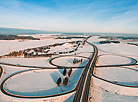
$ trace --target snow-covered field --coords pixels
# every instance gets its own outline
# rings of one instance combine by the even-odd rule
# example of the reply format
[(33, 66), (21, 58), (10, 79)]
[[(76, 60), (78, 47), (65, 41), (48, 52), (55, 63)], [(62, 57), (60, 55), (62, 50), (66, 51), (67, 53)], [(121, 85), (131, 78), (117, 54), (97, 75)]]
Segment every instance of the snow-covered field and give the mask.
[[(66, 74), (64, 77), (63, 72), (64, 69), (59, 69), (55, 66), (50, 64), (49, 62), (53, 57), (52, 63), (56, 65), (68, 67), (80, 67), (85, 66), (88, 61), (88, 59), (92, 54), (93, 50), (92, 46), (86, 43), (83, 47), (81, 44), (75, 52), (57, 55), (54, 55), (51, 57), (25, 58), (21, 57), (10, 57), (0, 58), (0, 62), (11, 64), (18, 65), (18, 66), (1, 65), (4, 70), (2, 76), (0, 80), (0, 85), (7, 77), (11, 76), (10, 78), (6, 80), (4, 84), (4, 88), (8, 93), (21, 96), (44, 96), (62, 93), (67, 92), (74, 89), (76, 85), (83, 70), (83, 68), (74, 68), (70, 77)], [(89, 102), (138, 102), (138, 88), (121, 86), (103, 81), (92, 76), (91, 86), (90, 91)], [(106, 39), (98, 39), (99, 36), (94, 36), (90, 38), (89, 37), (88, 41), (94, 44), (98, 47), (99, 51), (99, 56), (98, 60), (97, 65), (112, 65), (129, 64), (135, 62), (131, 58), (138, 60), (138, 47), (130, 45), (125, 42), (122, 42), (118, 44), (113, 43), (109, 44), (101, 44), (98, 42)], [(37, 34), (32, 36), (42, 39), (40, 40), (25, 40), (24, 42), (20, 42), (17, 40), (0, 40), (0, 56), (8, 53), (12, 51), (16, 51), (23, 50), (29, 48), (39, 47), (48, 45), (56, 43), (61, 43), (66, 42), (63, 46), (59, 46), (54, 48), (51, 48), (51, 52), (60, 51), (68, 51), (74, 49), (68, 42), (81, 40), (83, 39), (54, 39), (56, 36), (56, 34)], [(96, 76), (115, 83), (125, 85), (134, 86), (138, 86), (138, 67), (136, 64), (135, 66), (115, 67), (99, 67), (95, 68), (94, 73)], [(64, 102), (72, 102), (75, 92), (73, 92), (63, 95), (54, 97), (42, 98), (31, 99), (27, 98), (18, 98), (10, 96), (4, 94), (0, 90), (0, 102)], [(40, 67), (47, 67), (44, 69), (40, 69), (28, 67), (20, 67), (19, 65), (31, 66)], [(63, 85), (63, 80), (66, 76), (70, 79), (67, 85)], [(77, 63), (73, 64), (74, 57), (78, 60), (83, 59), (83, 63)], [(60, 87), (56, 83), (59, 77), (62, 79)], [(48, 67), (54, 68), (49, 70)], [(67, 73), (69, 72), (69, 69), (67, 69)], [(10, 75), (16, 74), (13, 76)], [(83, 57), (76, 57), (81, 56)], [(24, 73), (19, 73), (22, 72)]]
[[(65, 57), (54, 59), (53, 62), (54, 63), (61, 66), (76, 67), (75, 69), (72, 69), (72, 73), (70, 77), (68, 75), (68, 73), (70, 69), (67, 69), (67, 73), (64, 77), (63, 72), (64, 69), (58, 69), (57, 67), (50, 64), (49, 61), (52, 58), (60, 56), (61, 55), (54, 55), (51, 57), (24, 58), (22, 57), (4, 57), (0, 59), (0, 62), (10, 64), (16, 65), (18, 66), (0, 65), (2, 66), (4, 71), (3, 72), (0, 82), (1, 83), (7, 78), (8, 78), (3, 85), (4, 90), (8, 93), (11, 94), (19, 96), (42, 96), (53, 95), (62, 93), (67, 92), (74, 89), (80, 77), (83, 70), (83, 68), (76, 68), (81, 66), (81, 67), (86, 65), (88, 61), (88, 59), (92, 54), (93, 50), (92, 46), (86, 43), (84, 46), (80, 45), (77, 50), (77, 51), (70, 53), (65, 54), (61, 54), (62, 56), (69, 55), (68, 57)], [(53, 38), (52, 33), (51, 35), (45, 34), (39, 34), (37, 35), (33, 35), (33, 37), (41, 38), (41, 40), (26, 40), (22, 42), (21, 42), (17, 40), (1, 40), (0, 43), (0, 54), (1, 56), (10, 53), (8, 52), (23, 50), (29, 48), (39, 47), (48, 45), (56, 43), (66, 43), (61, 46), (51, 48), (51, 52), (58, 51), (68, 51), (73, 49), (73, 48), (69, 43), (66, 42), (74, 41), (80, 41), (84, 39), (53, 39), (57, 36), (56, 35), (55, 33)], [(68, 102), (73, 100), (74, 92), (69, 93), (64, 95), (54, 97), (42, 98), (35, 99), (23, 98), (18, 98), (6, 95), (4, 93), (0, 92), (0, 102), (52, 102), (59, 102), (63, 101)], [(79, 60), (82, 58), (82, 63), (79, 63), (81, 62), (74, 64), (70, 62), (75, 58)], [(65, 77), (69, 78), (68, 84), (67, 85), (63, 85), (63, 80)], [(61, 85), (59, 86), (56, 84), (59, 77), (61, 77)], [(35, 67), (45, 67), (45, 69), (30, 68), (34, 66)], [(20, 67), (20, 65), (27, 66), (32, 66), (30, 67)], [(81, 57), (75, 57), (70, 55), (83, 56)], [(54, 69), (47, 69), (48, 67), (52, 68)], [(9, 78), (7, 77), (12, 76)]]
[[(78, 81), (80, 75), (83, 70), (84, 69), (73, 69), (73, 71), (71, 77), (69, 77), (69, 82), (66, 86), (62, 84), (61, 86), (58, 86), (56, 83), (59, 77), (61, 77), (63, 84), (63, 79), (66, 77), (62, 75), (63, 71), (63, 69), (40, 69), (38, 70), (31, 70), (21, 73), (17, 74), (14, 76), (13, 76), (7, 80), (6, 81), (4, 84), (4, 88), (7, 92), (15, 95), (26, 96), (44, 96), (57, 94), (65, 92), (67, 92), (74, 89)], [(69, 71), (68, 69), (67, 72)], [(66, 76), (68, 76), (67, 74)]]
[[(90, 91), (89, 102), (138, 102), (138, 88), (121, 86), (106, 82), (102, 80), (92, 77), (92, 79)], [(100, 65), (114, 65), (125, 64), (129, 64), (134, 62), (135, 61), (127, 57), (135, 58), (134, 59), (138, 60), (138, 47), (130, 45), (124, 42), (122, 42), (118, 44), (113, 43), (109, 44), (101, 44), (98, 42), (106, 39), (98, 39), (98, 35), (96, 38), (96, 36), (89, 39), (88, 40), (88, 41), (93, 43), (98, 47), (99, 51), (99, 55), (100, 55), (98, 59), (97, 66)], [(138, 86), (138, 67), (136, 64), (135, 66), (117, 67), (97, 67), (94, 72), (94, 74), (98, 77), (105, 79), (105, 80), (113, 82), (119, 84), (133, 86)]]
[(103, 67), (104, 68), (96, 68), (96, 70), (100, 70), (101, 74), (100, 72), (101, 75), (97, 74), (95, 74), (96, 76), (101, 77), (102, 75), (102, 78), (116, 83), (125, 85), (138, 86), (138, 78), (137, 80), (138, 74), (137, 76), (138, 72), (137, 73), (138, 70), (128, 69), (125, 67), (115, 67), (109, 68), (111, 67), (107, 68)]
[[(129, 64), (136, 62), (135, 61), (127, 57), (114, 55), (101, 55), (100, 57), (99, 55), (97, 66), (106, 65), (116, 65)], [(118, 61), (118, 59), (119, 59), (119, 60)]]
[(48, 45), (56, 43), (61, 43), (66, 42), (82, 40), (83, 39), (67, 39), (69, 40), (65, 39), (58, 39), (48, 38), (50, 39), (35, 40), (25, 40), (24, 42), (20, 42), (17, 40), (0, 40), (0, 55), (4, 55), (9, 53), (10, 52), (22, 50), (29, 48), (39, 47)]
[[(89, 59), (81, 57), (73, 56), (61, 56), (63, 57), (59, 57), (53, 60), (52, 63), (56, 65), (67, 67), (82, 67), (86, 65)], [(73, 64), (74, 57), (76, 60), (81, 60), (82, 58), (82, 64), (81, 62)]]
[(16, 65), (20, 65), (33, 66), (38, 67), (36, 66), (41, 67), (56, 67), (54, 66), (49, 63), (49, 60), (52, 58), (47, 57), (43, 57), (41, 58), (4, 58), (0, 59), (0, 62), (13, 64)]

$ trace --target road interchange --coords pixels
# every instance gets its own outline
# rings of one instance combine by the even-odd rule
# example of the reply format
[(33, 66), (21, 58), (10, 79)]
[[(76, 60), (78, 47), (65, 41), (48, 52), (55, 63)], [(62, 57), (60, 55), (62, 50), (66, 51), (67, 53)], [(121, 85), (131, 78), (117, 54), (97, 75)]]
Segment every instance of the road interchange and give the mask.
[[(89, 42), (86, 42), (93, 46), (93, 53), (89, 60), (89, 61), (85, 67), (78, 82), (76, 86), (73, 90), (71, 90), (68, 92), (63, 93), (54, 95), (47, 96), (37, 97), (39, 96), (35, 97), (26, 97), (11, 95), (8, 93), (4, 92), (4, 91), (1, 87), (1, 91), (6, 94), (14, 97), (27, 98), (42, 98), (49, 97), (53, 97), (66, 94), (73, 92), (76, 92), (74, 97), (73, 102), (87, 102), (88, 100), (89, 94), (89, 90), (90, 86), (91, 78), (94, 77), (96, 78), (107, 82), (110, 83), (121, 86), (130, 87), (132, 87), (130, 86), (124, 85), (115, 83), (104, 79), (96, 76), (94, 73), (94, 70), (98, 55), (98, 48), (93, 44)], [(0, 77), (1, 77), (3, 72), (3, 68), (1, 66), (1, 70)], [(138, 86), (132, 86), (134, 88), (138, 88)], [(112, 65), (110, 66), (103, 66), (106, 67), (113, 67)], [(4, 82), (3, 80), (3, 83), (0, 85), (3, 86)], [(131, 65), (136, 65), (136, 62), (133, 64)], [(7, 78), (10, 78), (12, 76), (14, 76), (12, 75), (9, 77)], [(130, 66), (131, 64), (130, 65), (128, 64), (127, 66)], [(16, 65), (17, 67), (20, 65)], [(42, 68), (43, 70), (43, 67), (39, 67)], [(123, 66), (122, 64), (121, 66)], [(24, 65), (23, 67), (25, 67)]]

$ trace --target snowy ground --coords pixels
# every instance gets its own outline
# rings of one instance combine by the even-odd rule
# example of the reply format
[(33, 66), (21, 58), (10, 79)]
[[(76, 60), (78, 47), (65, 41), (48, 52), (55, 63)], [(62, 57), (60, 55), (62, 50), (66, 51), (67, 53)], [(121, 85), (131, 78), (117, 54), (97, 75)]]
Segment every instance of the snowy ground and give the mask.
[[(81, 67), (85, 66), (89, 59), (81, 57), (73, 56), (64, 56), (66, 57), (62, 56), (64, 57), (59, 57), (53, 60), (52, 63), (56, 65), (67, 67)], [(74, 57), (76, 60), (81, 60), (82, 59), (83, 60), (81, 64), (81, 62), (73, 64)]]
[(115, 43), (107, 44), (99, 44), (98, 46), (99, 50), (111, 53), (120, 55), (129, 56), (133, 56), (138, 57), (137, 50), (138, 52), (138, 47), (137, 46), (133, 46), (122, 42), (119, 44), (113, 44)]
[(30, 66), (34, 66), (37, 67), (35, 66), (42, 67), (56, 67), (52, 65), (49, 63), (49, 60), (52, 58), (48, 57), (36, 58), (19, 58), (15, 57), (17, 58), (4, 58), (0, 59), (0, 62), (5, 63), (7, 63), (17, 65), (23, 65)]
[[(83, 69), (73, 69), (73, 73), (69, 79), (69, 84), (66, 86), (62, 85), (57, 87), (56, 82), (59, 77), (63, 78), (62, 79), (62, 84), (65, 77), (63, 74), (63, 69), (35, 69), (27, 67), (17, 67), (4, 65), (0, 65), (3, 67), (4, 71), (1, 78), (0, 83), (5, 79), (13, 74), (18, 73), (22, 71), (27, 71), (20, 74), (16, 74), (6, 81), (4, 85), (4, 89), (11, 94), (27, 96), (37, 96), (50, 95), (69, 91), (73, 89), (77, 83)], [(116, 85), (98, 79), (94, 77), (92, 77), (90, 92), (90, 97), (89, 95), (90, 102), (138, 102), (138, 88), (126, 87)], [(90, 38), (89, 37), (88, 41), (94, 44), (98, 47), (100, 56), (98, 60), (97, 65), (103, 65), (124, 64), (128, 64), (134, 62), (129, 58), (126, 57), (131, 57), (138, 60), (138, 47), (130, 45), (125, 42), (122, 42), (118, 44), (110, 43), (112, 44), (100, 44), (98, 42), (106, 39), (98, 39), (98, 36), (94, 36)], [(138, 79), (137, 81), (138, 73), (138, 66), (126, 66), (125, 68), (121, 67), (109, 67), (95, 68), (94, 74), (98, 76), (107, 80), (121, 84), (134, 86), (138, 86)], [(52, 36), (47, 34), (45, 35), (37, 34), (32, 36), (35, 37), (41, 38), (41, 40), (26, 40), (23, 42), (18, 42), (18, 40), (10, 41), (0, 41), (0, 56), (8, 53), (11, 51), (16, 51), (25, 49), (30, 48), (43, 46), (52, 44), (56, 43), (60, 43), (72, 41), (83, 40), (81, 39), (54, 39), (56, 35)], [(70, 93), (65, 95), (47, 98), (32, 99), (12, 97), (4, 94), (0, 90), (0, 102), (57, 102), (72, 102), (75, 92)], [(73, 55), (72, 57), (65, 57), (54, 59), (52, 63), (59, 65), (76, 67), (81, 66), (86, 64), (88, 60), (84, 58), (85, 63), (72, 65), (74, 64), (71, 63), (74, 58), (74, 55), (78, 56), (90, 57), (93, 51), (93, 47), (87, 43), (83, 46), (79, 46), (78, 50), (72, 53), (64, 54), (60, 55)], [(4, 58), (0, 59), (0, 62), (3, 62), (12, 64), (33, 66), (46, 67), (51, 67), (55, 68), (55, 66), (49, 64), (50, 57), (42, 58), (44, 57), (36, 58), (17, 58), (11, 57), (13, 58)], [(69, 49), (65, 45), (62, 49), (63, 50)], [(61, 47), (57, 47), (57, 50), (61, 51)], [(54, 48), (53, 51), (57, 51)], [(56, 55), (51, 57), (57, 57)], [(67, 73), (69, 70), (67, 68)], [(63, 48), (66, 47), (66, 49)]]
[(109, 68), (111, 67), (107, 68), (103, 67), (104, 68), (99, 68), (95, 69), (98, 70), (99, 69), (101, 73), (101, 75), (94, 74), (99, 77), (103, 76), (102, 77), (102, 78), (116, 83), (125, 85), (138, 86), (138, 79), (137, 78), (138, 74), (138, 70), (128, 69), (125, 67), (115, 67)]
[[(56, 83), (59, 77), (61, 77), (63, 84), (63, 80), (65, 76), (61, 75), (63, 74), (63, 69), (44, 69), (42, 70), (32, 70), (17, 74), (18, 75), (13, 76), (7, 80), (6, 81), (4, 85), (4, 89), (9, 93), (16, 95), (25, 96), (43, 96), (52, 95), (60, 93), (67, 92), (74, 89), (78, 81), (80, 75), (83, 70), (84, 69), (73, 69), (73, 71), (71, 77), (69, 77), (69, 82), (66, 86), (62, 84), (61, 86), (58, 86)], [(67, 74), (66, 76), (68, 76)]]
[[(89, 102), (138, 102), (138, 88), (128, 87), (120, 86), (110, 83), (103, 81), (94, 77), (92, 79), (90, 91)], [(133, 62), (130, 58), (126, 58), (129, 57), (133, 58), (137, 60), (138, 60), (138, 47), (130, 45), (124, 42), (122, 42), (118, 44), (110, 43), (112, 44), (99, 44), (99, 41), (104, 40), (106, 39), (98, 39), (98, 35), (96, 38), (96, 36), (89, 39), (87, 40), (93, 43), (98, 47), (100, 56), (98, 59), (97, 66), (100, 65), (108, 65), (128, 64)], [(137, 81), (138, 73), (138, 66), (127, 66), (125, 67), (103, 67), (101, 68), (99, 67), (95, 69), (94, 74), (99, 77), (107, 80), (113, 82), (120, 84), (126, 85), (137, 86), (138, 86), (138, 79)], [(124, 57), (125, 55), (126, 57)]]
[[(12, 66), (4, 65), (0, 65), (3, 67), (4, 71), (1, 78), (0, 83), (1, 83), (8, 77), (14, 74), (16, 74), (5, 81), (4, 86), (4, 90), (11, 94), (23, 96), (43, 96), (57, 94), (65, 92), (67, 92), (74, 89), (76, 85), (83, 70), (83, 68), (78, 69), (80, 68), (73, 69), (71, 76), (69, 77), (69, 81), (67, 85), (60, 84), (62, 85), (60, 86), (59, 87), (56, 83), (59, 77), (61, 77), (63, 84), (63, 79), (69, 75), (67, 74), (65, 75), (67, 76), (63, 76), (63, 69), (39, 69), (27, 67)], [(8, 54), (9, 52), (14, 51), (24, 50), (24, 49), (37, 47), (44, 46), (56, 43), (60, 43), (74, 41), (83, 40), (81, 39), (54, 39), (56, 35), (54, 33), (54, 37), (48, 34), (44, 35), (39, 34), (37, 35), (33, 35), (33, 37), (37, 37), (42, 39), (40, 40), (26, 40), (22, 42), (20, 42), (17, 40), (1, 40), (0, 43), (2, 43), (0, 46), (0, 55)], [(6, 57), (0, 59), (0, 62), (17, 65), (33, 66), (37, 67), (50, 67), (57, 68), (48, 62), (52, 58), (50, 57), (29, 58), (15, 57)], [(64, 95), (54, 97), (44, 98), (35, 99), (19, 98), (13, 97), (6, 95), (1, 92), (0, 93), (0, 102), (51, 102), (60, 102), (64, 101), (66, 102), (70, 102), (72, 101), (74, 96), (74, 92)], [(73, 57), (72, 56), (66, 57), (60, 60), (59, 59), (55, 60), (56, 64), (66, 66), (64, 65), (70, 66), (72, 65), (76, 67), (83, 66), (85, 66), (88, 60), (87, 58), (91, 56), (93, 51), (93, 47), (90, 45), (86, 43), (83, 47), (81, 44), (76, 52), (65, 54), (60, 54), (63, 55), (69, 55), (84, 56), (82, 57), (84, 62), (73, 65), (69, 60), (70, 58), (72, 62)], [(61, 51), (70, 50), (73, 48), (67, 43), (60, 47), (56, 47), (51, 50), (53, 51)], [(53, 58), (59, 56), (57, 55), (53, 56), (52, 57)], [(67, 69), (67, 73), (69, 72), (69, 69)], [(81, 57), (76, 57), (80, 59)], [(86, 58), (84, 58), (83, 57), (87, 57)], [(22, 73), (19, 72), (24, 72)]]
[[(56, 101), (61, 102), (66, 100), (70, 100), (70, 97), (72, 97), (74, 93), (74, 92), (69, 94), (55, 97), (48, 98), (32, 99), (27, 99), (26, 97), (26, 99), (11, 97), (4, 94), (0, 91), (0, 102), (33, 102), (31, 101), (36, 102), (47, 102)], [(1, 66), (4, 68), (4, 72), (0, 81), (0, 83), (6, 78), (11, 75), (15, 73), (22, 72), (20, 71), (30, 70), (30, 68), (16, 67), (4, 65)], [(34, 83), (36, 82), (38, 85), (37, 81), (39, 80), (35, 81), (35, 80), (29, 80), (34, 77), (29, 77), (29, 78), (25, 76), (25, 77), (23, 77), (23, 79), (21, 80), (22, 79), (16, 80), (15, 81), (12, 85), (13, 85), (13, 84), (17, 86), (16, 91), (19, 87), (19, 86), (23, 85), (24, 86), (20, 89), (18, 90), (26, 91), (31, 89), (29, 89), (25, 90), (21, 90), (24, 88), (24, 89), (26, 88), (24, 84), (28, 85), (29, 86), (30, 84), (30, 81), (33, 81)], [(52, 69), (50, 72), (58, 72), (59, 74), (59, 70)], [(42, 73), (37, 73), (32, 71), (33, 74), (35, 74), (39, 75), (39, 79), (41, 76), (40, 74)], [(25, 81), (27, 82), (28, 80), (29, 83), (25, 83), (21, 82), (22, 81), (25, 79), (24, 78), (25, 78), (27, 79)], [(34, 88), (38, 87), (36, 84), (36, 86), (32, 85), (31, 83), (31, 87), (32, 89), (32, 86), (34, 86)], [(52, 82), (55, 84), (54, 80), (53, 82), (54, 77), (53, 78), (51, 81), (52, 84)], [(12, 78), (11, 81), (10, 79), (6, 81), (10, 81), (9, 80), (12, 82), (13, 82)], [(8, 82), (7, 86), (10, 84), (12, 83), (9, 83)], [(24, 76), (24, 74), (19, 74), (22, 76), (22, 75)], [(16, 82), (20, 82), (22, 83), (20, 84)], [(33, 76), (36, 78), (37, 78), (37, 76)], [(15, 77), (18, 79), (18, 77), (14, 76)], [(17, 75), (17, 76), (21, 77), (18, 75)], [(44, 75), (47, 76), (49, 75)], [(37, 91), (36, 89), (35, 92)], [(46, 70), (45, 71), (46, 73)], [(48, 73), (48, 70), (47, 71)]]
[(101, 55), (103, 56), (99, 56), (98, 61), (98, 62), (97, 66), (106, 65), (115, 65), (126, 64), (130, 64), (134, 62), (135, 61), (131, 59), (123, 56), (111, 55)]
[[(33, 41), (18, 42), (17, 40), (13, 41), (12, 40), (10, 41), (0, 41), (4, 45), (0, 45), (0, 55), (8, 54), (10, 51), (14, 51), (23, 50), (27, 48), (32, 48), (37, 47), (44, 46), (56, 43), (61, 43), (66, 42), (66, 43), (61, 46), (53, 47), (51, 47), (50, 52), (57, 52), (61, 51), (63, 52), (70, 51), (74, 49), (71, 44), (67, 43), (67, 42), (72, 41), (76, 41), (81, 40), (83, 39), (72, 39), (66, 40), (68, 39), (64, 40), (66, 39), (59, 40), (51, 38), (49, 39), (45, 39), (38, 41), (31, 40)], [(7, 57), (9, 58), (4, 57), (6, 58), (2, 58), (1, 57), (0, 62), (5, 63), (11, 64), (24, 65), (31, 66), (48, 67), (55, 67), (49, 64), (49, 60), (52, 58), (48, 57), (43, 57), (31, 58), (15, 57)], [(75, 55), (73, 54), (86, 57), (90, 57), (93, 51), (93, 47), (90, 45), (86, 43), (84, 46), (80, 45), (77, 50), (77, 51), (71, 53), (63, 54), (59, 54), (62, 55)], [(56, 57), (56, 55), (52, 56), (55, 57)], [(14, 46), (17, 45), (19, 46)]]
[(60, 43), (74, 41), (83, 40), (81, 39), (60, 39), (48, 38), (50, 39), (35, 40), (25, 40), (24, 42), (20, 42), (17, 40), (0, 40), (0, 44), (1, 42), (0, 47), (0, 55), (4, 55), (9, 53), (10, 52), (22, 50), (29, 48), (39, 47), (48, 45), (56, 43)]
[(134, 88), (124, 87), (111, 84), (100, 80), (94, 77), (93, 76), (92, 81), (90, 91), (91, 92), (89, 98), (90, 99), (89, 102), (137, 102), (138, 100), (137, 96), (138, 90), (138, 89)]
[(90, 57), (92, 54), (92, 52), (80, 52), (82, 53), (78, 53), (77, 56), (84, 56), (90, 58)]

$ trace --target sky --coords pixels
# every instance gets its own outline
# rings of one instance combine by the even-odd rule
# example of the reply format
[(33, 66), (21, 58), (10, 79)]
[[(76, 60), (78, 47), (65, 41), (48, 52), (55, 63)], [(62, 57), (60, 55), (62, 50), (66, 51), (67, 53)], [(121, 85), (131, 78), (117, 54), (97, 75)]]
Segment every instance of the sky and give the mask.
[(0, 27), (15, 28), (30, 29), (43, 30), (52, 31), (73, 32), (80, 32), (99, 33), (97, 32), (104, 33), (137, 33), (138, 35), (138, 0), (0, 0)]

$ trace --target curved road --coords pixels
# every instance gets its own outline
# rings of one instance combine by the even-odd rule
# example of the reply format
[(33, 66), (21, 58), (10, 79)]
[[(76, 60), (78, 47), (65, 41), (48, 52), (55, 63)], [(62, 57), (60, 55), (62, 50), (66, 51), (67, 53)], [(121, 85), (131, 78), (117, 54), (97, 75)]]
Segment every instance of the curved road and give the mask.
[(88, 63), (85, 67), (85, 68), (81, 76), (77, 86), (78, 86), (76, 90), (76, 93), (74, 97), (73, 102), (88, 102), (89, 92), (90, 85), (91, 81), (92, 73), (93, 73), (95, 64), (96, 64), (98, 52), (98, 48), (93, 44), (88, 42), (86, 42), (93, 46), (93, 48), (94, 50), (89, 62)]
[[(53, 63), (52, 61), (57, 58), (70, 56), (78, 57), (85, 58), (89, 60), (90, 58), (82, 56), (72, 55), (61, 55), (63, 56), (58, 56), (50, 59), (49, 62), (50, 64), (57, 67), (58, 68), (66, 68), (64, 67), (69, 68), (84, 68), (86, 66), (80, 66), (76, 67), (70, 66), (64, 66), (58, 65)], [(89, 61), (88, 60), (88, 62), (89, 62)]]
[[(94, 49), (93, 55), (91, 56), (90, 61), (86, 67), (85, 68), (84, 72), (83, 72), (81, 77), (80, 80), (76, 93), (74, 97), (73, 102), (88, 102), (89, 92), (90, 85), (91, 81), (91, 78), (92, 76), (99, 79), (107, 82), (110, 83), (121, 86), (127, 87), (138, 88), (138, 86), (132, 86), (120, 84), (113, 82), (107, 80), (96, 76), (95, 74), (94, 76), (94, 68), (97, 60), (98, 54), (98, 49), (95, 45), (88, 42), (86, 42), (92, 45)], [(130, 64), (118, 65), (108, 65), (105, 67), (111, 67), (116, 66), (114, 67), (123, 66), (136, 65), (137, 61), (138, 60), (136, 60), (132, 58), (130, 58), (134, 60), (134, 63)], [(102, 66), (97, 66), (100, 67)]]
[[(111, 65), (101, 65), (95, 67), (116, 67), (125, 66), (129, 66), (136, 65), (137, 61), (137, 60), (131, 57), (129, 57), (118, 55), (114, 55), (117, 56), (125, 57), (132, 60), (133, 61), (135, 61), (133, 63), (123, 64)], [(97, 57), (103, 56), (104, 55), (101, 55)], [(106, 55), (108, 55), (107, 53)]]
[[(67, 92), (62, 93), (53, 95), (43, 96), (38, 96), (32, 97), (34, 96), (30, 97), (32, 96), (24, 96), (14, 95), (9, 93), (4, 90), (4, 84), (6, 80), (15, 75), (21, 73), (25, 72), (28, 70), (20, 72), (12, 75), (7, 78), (2, 82), (1, 86), (1, 90), (4, 94), (15, 97), (26, 98), (38, 98), (51, 97), (58, 96), (70, 93), (76, 91), (76, 92), (75, 96), (73, 100), (74, 102), (78, 102), (83, 101), (81, 102), (86, 102), (88, 101), (89, 91), (90, 86), (91, 78), (94, 68), (95, 64), (97, 59), (98, 51), (97, 47), (95, 45), (88, 42), (86, 42), (93, 46), (94, 51), (93, 52), (92, 56), (90, 57), (89, 61), (85, 67), (77, 84), (75, 88), (74, 89)], [(16, 66), (25, 67), (29, 67), (27, 66), (15, 65), (9, 64), (5, 64), (8, 65)], [(42, 67), (35, 67), (36, 68), (41, 68), (42, 70)], [(34, 67), (35, 66), (31, 66), (33, 69)], [(2, 75), (2, 70), (1, 73)]]
[[(73, 101), (74, 102), (88, 102), (89, 92), (90, 85), (91, 81), (91, 78), (92, 76), (104, 81), (105, 81), (109, 83), (115, 84), (121, 86), (125, 86), (127, 85), (123, 85), (112, 82), (109, 81), (98, 77), (94, 75), (94, 68), (97, 60), (98, 52), (98, 48), (93, 44), (87, 41), (86, 42), (93, 46), (94, 51), (93, 52), (92, 56), (90, 57), (89, 61), (85, 67), (82, 73), (76, 86), (73, 90), (71, 90), (68, 92), (63, 93), (54, 95), (37, 97), (28, 97), (11, 95), (5, 92), (5, 91), (2, 87), (1, 90), (2, 92), (8, 95), (16, 97), (29, 98), (35, 98), (50, 97), (57, 96), (69, 93), (76, 91)], [(1, 86), (3, 87), (5, 81), (9, 78), (13, 76), (14, 74), (10, 76), (3, 81)], [(0, 77), (1, 77), (3, 70), (2, 66), (0, 69)], [(15, 65), (13, 66), (17, 66), (19, 65)], [(23, 66), (21, 67), (25, 67), (27, 66)], [(132, 86), (128, 86), (126, 87), (130, 87)], [(35, 67), (38, 68), (40, 67)], [(112, 65), (111, 66), (112, 68)]]
[(1, 78), (3, 71), (3, 69), (0, 65), (0, 78)]
[[(80, 78), (79, 79), (79, 80), (75, 88), (67, 92), (62, 93), (53, 95), (41, 96), (26, 96), (14, 95), (9, 93), (4, 89), (4, 85), (5, 81), (12, 77), (13, 76), (17, 74), (26, 72), (27, 71), (31, 71), (29, 70), (21, 71), (21, 72), (13, 74), (5, 79), (2, 83), (1, 86), (1, 90), (4, 94), (15, 97), (24, 98), (40, 98), (51, 97), (58, 96), (70, 93), (75, 91), (81, 86), (78, 86), (82, 84), (79, 82), (83, 82), (81, 80), (83, 79), (83, 81), (86, 79), (82, 78), (83, 75), (84, 77), (84, 73), (85, 75), (87, 71), (90, 64), (91, 64), (90, 61), (92, 60), (93, 56), (95, 56), (95, 54), (92, 54), (91, 58), (89, 59), (88, 57), (89, 60), (84, 70), (83, 69), (83, 73), (82, 73)], [(10, 64), (10, 65), (15, 66), (25, 67), (26, 66), (14, 65)], [(40, 67), (41, 69), (43, 68), (41, 67)], [(34, 69), (32, 70), (36, 70), (36, 69)], [(35, 68), (39, 68), (37, 67), (36, 67)], [(9, 65), (8, 63), (7, 65)], [(32, 67), (33, 69), (33, 66)], [(40, 69), (37, 69), (38, 70)]]

